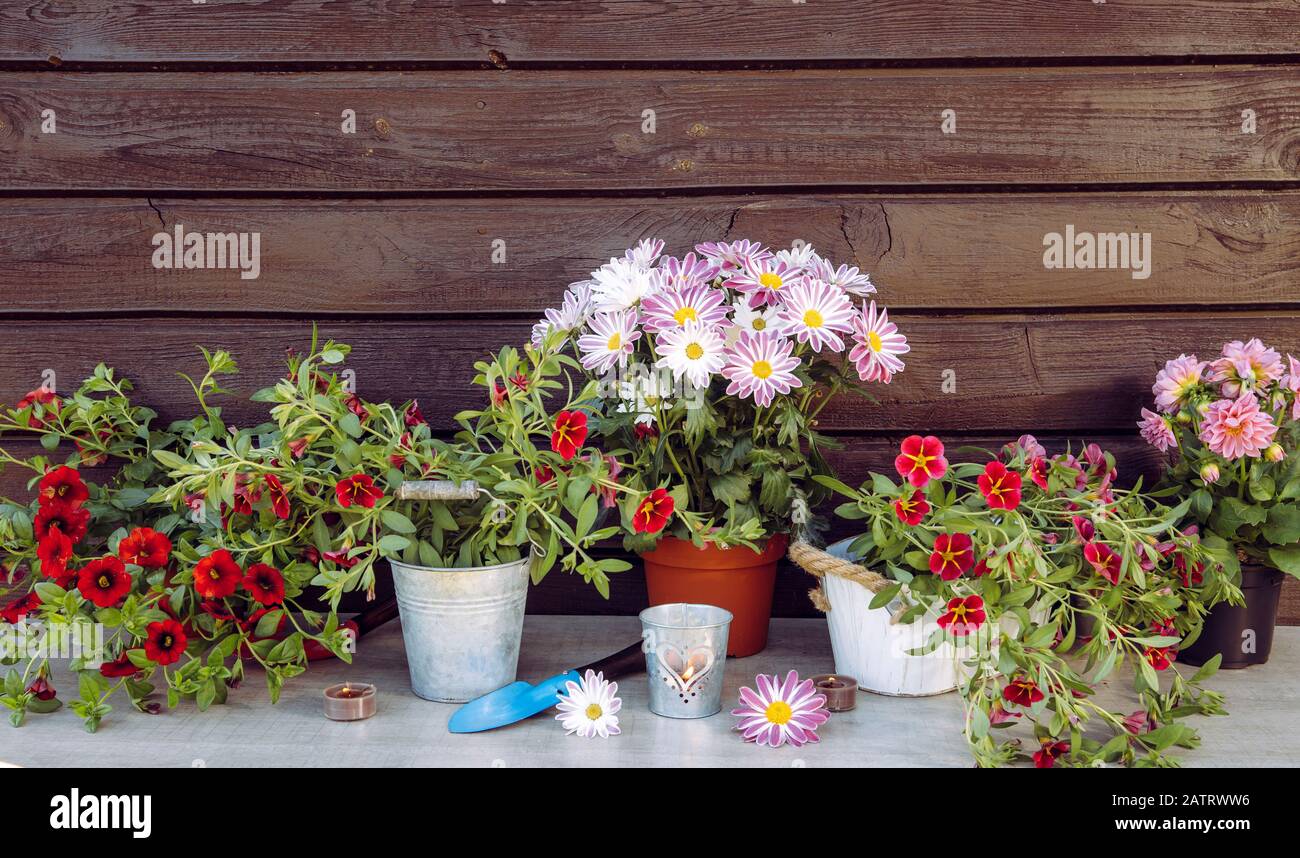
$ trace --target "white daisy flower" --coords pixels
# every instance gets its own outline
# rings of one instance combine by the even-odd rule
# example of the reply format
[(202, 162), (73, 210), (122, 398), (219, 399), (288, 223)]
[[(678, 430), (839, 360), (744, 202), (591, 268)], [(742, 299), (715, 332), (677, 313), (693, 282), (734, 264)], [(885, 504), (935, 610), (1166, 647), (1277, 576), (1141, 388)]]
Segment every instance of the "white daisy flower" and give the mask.
[(822, 259), (811, 268), (810, 275), (816, 279), (838, 287), (855, 296), (863, 297), (877, 291), (868, 274), (855, 267), (841, 264), (837, 269), (830, 261)]
[(852, 330), (855, 308), (845, 292), (837, 287), (812, 279), (802, 279), (790, 288), (781, 308), (781, 317), (786, 325), (786, 333), (794, 335), (799, 342), (808, 343), (817, 353), (825, 346), (836, 352), (844, 350), (843, 341), (836, 331), (846, 333)]
[(656, 332), (675, 327), (679, 327), (690, 321), (697, 321), (712, 327), (719, 327), (727, 320), (724, 291), (701, 284), (693, 287), (662, 291), (647, 297), (642, 304), (643, 324), (648, 331)]
[(790, 286), (802, 277), (801, 269), (772, 257), (759, 259), (751, 258), (743, 269), (732, 276), (727, 285), (749, 296), (750, 303), (755, 306), (780, 304)]
[(637, 315), (636, 310), (625, 310), (620, 312), (598, 313), (592, 316), (587, 324), (589, 332), (578, 338), (578, 347), (582, 354), (581, 363), (584, 368), (598, 372), (606, 372), (616, 365), (623, 365), (635, 348), (635, 344), (642, 334), (636, 329)]
[(743, 331), (757, 332), (767, 331), (778, 334), (784, 332), (785, 324), (781, 318), (780, 307), (770, 307), (766, 309), (751, 307), (744, 301), (732, 304), (731, 328), (728, 332), (729, 345), (734, 343)]
[(684, 326), (664, 330), (656, 337), (655, 344), (661, 357), (655, 366), (670, 369), (678, 380), (684, 376), (697, 388), (707, 388), (712, 374), (721, 369), (725, 361), (724, 355), (725, 345), (717, 329), (695, 321), (688, 321)]
[(661, 239), (642, 239), (634, 248), (627, 249), (624, 259), (639, 267), (647, 269), (653, 268), (664, 250), (664, 243)]
[(544, 318), (533, 326), (531, 340), (533, 345), (540, 349), (546, 338), (553, 331), (561, 331), (567, 334), (582, 327), (586, 322), (591, 310), (592, 304), (591, 281), (582, 281), (571, 284), (564, 297), (561, 307), (548, 309), (544, 312)]
[(634, 413), (636, 423), (650, 424), (655, 422), (656, 409), (660, 407), (671, 408), (673, 388), (671, 373), (659, 370), (647, 371), (643, 365), (637, 365), (625, 380), (621, 381), (619, 387), (620, 404), (616, 408), (617, 413)]
[(903, 370), (904, 363), (899, 356), (911, 352), (906, 337), (899, 333), (896, 325), (889, 321), (886, 308), (877, 309), (876, 302), (872, 302), (853, 318), (854, 345), (849, 354), (849, 358), (854, 364), (862, 381), (878, 381), (888, 384), (893, 374)]
[(811, 245), (805, 243), (787, 250), (778, 251), (775, 255), (775, 260), (801, 272), (809, 271), (822, 259)]
[(787, 339), (768, 331), (756, 333), (743, 332), (738, 342), (726, 354), (727, 365), (720, 372), (730, 381), (726, 394), (752, 398), (759, 407), (770, 405), (776, 393), (787, 394), (793, 388), (802, 386), (802, 381), (792, 373), (801, 363), (792, 354), (793, 344)]
[(614, 312), (635, 307), (645, 297), (657, 291), (659, 287), (653, 271), (625, 259), (611, 259), (609, 263), (592, 272), (592, 287), (595, 309), (600, 312)]
[(587, 670), (580, 683), (567, 681), (565, 687), (568, 694), (561, 697), (557, 707), (556, 720), (560, 721), (568, 736), (576, 734), (584, 738), (607, 737), (621, 734), (617, 714), (621, 709), (621, 700), (617, 697), (618, 683), (605, 680), (602, 673)]

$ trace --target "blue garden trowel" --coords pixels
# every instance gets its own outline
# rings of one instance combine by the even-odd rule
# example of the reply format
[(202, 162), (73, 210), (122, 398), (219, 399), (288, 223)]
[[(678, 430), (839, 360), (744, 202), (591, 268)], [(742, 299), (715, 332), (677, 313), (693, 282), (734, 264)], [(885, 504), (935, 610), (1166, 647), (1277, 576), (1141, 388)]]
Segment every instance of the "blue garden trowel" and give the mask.
[(605, 679), (610, 680), (646, 669), (646, 662), (642, 642), (638, 641), (622, 650), (588, 665), (551, 677), (536, 684), (518, 681), (467, 703), (451, 716), (448, 727), (451, 733), (468, 733), (486, 731), (521, 721), (553, 707), (556, 703), (559, 695), (564, 693), (566, 681), (580, 682), (587, 669), (603, 673)]

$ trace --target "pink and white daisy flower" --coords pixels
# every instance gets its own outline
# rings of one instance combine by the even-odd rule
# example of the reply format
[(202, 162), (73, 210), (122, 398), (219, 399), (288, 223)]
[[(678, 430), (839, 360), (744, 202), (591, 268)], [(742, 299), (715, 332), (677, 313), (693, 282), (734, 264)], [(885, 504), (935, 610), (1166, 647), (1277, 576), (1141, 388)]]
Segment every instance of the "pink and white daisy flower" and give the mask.
[(778, 305), (795, 282), (802, 278), (801, 270), (771, 257), (770, 258), (751, 258), (743, 269), (733, 275), (727, 285), (748, 296), (751, 306), (761, 306), (767, 304)]
[(591, 281), (582, 281), (570, 285), (560, 308), (549, 308), (544, 313), (544, 318), (533, 326), (531, 340), (533, 345), (540, 349), (546, 338), (552, 331), (560, 331), (566, 334), (579, 329), (585, 324), (592, 308)]
[(609, 263), (592, 272), (592, 287), (595, 309), (600, 312), (615, 312), (636, 307), (644, 298), (659, 290), (659, 286), (653, 270), (639, 266), (627, 259), (611, 259)]
[(787, 333), (793, 334), (799, 342), (809, 344), (814, 351), (820, 352), (823, 346), (837, 352), (844, 349), (843, 339), (836, 332), (848, 333), (853, 330), (856, 309), (844, 291), (834, 286), (811, 279), (804, 279), (795, 283), (790, 289), (782, 305), (781, 314)]
[(775, 258), (778, 263), (783, 263), (803, 273), (810, 272), (822, 259), (811, 245), (805, 243), (801, 243), (789, 249), (779, 251), (775, 254)]
[(742, 687), (739, 694), (740, 707), (731, 711), (739, 720), (735, 726), (746, 741), (774, 748), (788, 743), (795, 748), (809, 742), (818, 742), (817, 729), (829, 719), (830, 713), (825, 709), (826, 697), (817, 693), (812, 679), (800, 681), (797, 672), (791, 670), (782, 683), (779, 676), (758, 675), (755, 679), (756, 689)]
[(642, 302), (643, 324), (647, 331), (657, 332), (676, 327), (680, 327), (691, 321), (696, 321), (711, 327), (720, 327), (727, 321), (727, 310), (724, 291), (702, 284), (691, 287), (662, 291), (648, 297)]
[(1258, 338), (1253, 338), (1245, 343), (1234, 341), (1225, 345), (1221, 357), (1210, 364), (1209, 382), (1221, 384), (1220, 392), (1223, 397), (1234, 398), (1244, 391), (1259, 391), (1270, 383), (1281, 378), (1284, 372), (1281, 356), (1277, 351), (1264, 345)]
[(649, 269), (655, 266), (663, 252), (665, 244), (662, 240), (646, 238), (640, 241), (635, 247), (628, 249), (625, 253), (625, 259), (640, 268)]
[(717, 274), (717, 266), (706, 259), (698, 258), (692, 251), (680, 260), (674, 257), (665, 257), (655, 272), (656, 281), (660, 290), (686, 290), (707, 285)]
[(725, 393), (743, 398), (750, 396), (759, 407), (770, 405), (776, 393), (787, 394), (793, 388), (802, 387), (802, 382), (793, 372), (800, 364), (799, 359), (792, 356), (793, 345), (791, 341), (767, 330), (759, 333), (742, 332), (738, 341), (726, 354), (727, 363), (720, 372), (730, 381)]
[(869, 275), (855, 267), (842, 264), (837, 268), (830, 262), (824, 259), (820, 259), (809, 272), (810, 277), (840, 288), (853, 295), (860, 297), (864, 297), (877, 291), (875, 286), (871, 281)]
[(682, 326), (665, 330), (656, 337), (655, 344), (660, 357), (655, 366), (670, 369), (677, 380), (684, 376), (697, 388), (708, 387), (712, 374), (722, 369), (726, 361), (724, 341), (718, 329), (696, 321), (688, 321)]
[(1176, 438), (1170, 426), (1167, 418), (1148, 409), (1142, 407), (1141, 411), (1142, 419), (1138, 424), (1141, 437), (1161, 452), (1165, 452), (1172, 446), (1176, 445)]
[(728, 276), (747, 267), (751, 261), (760, 262), (771, 258), (772, 253), (757, 242), (746, 240), (740, 240), (735, 242), (709, 242), (698, 244), (694, 249), (705, 258), (715, 264), (721, 274)]
[(623, 366), (642, 335), (636, 327), (637, 313), (634, 309), (616, 312), (595, 314), (588, 320), (588, 333), (578, 338), (578, 348), (582, 354), (581, 363), (584, 368), (598, 372), (606, 372), (616, 365)]
[(562, 725), (568, 735), (576, 734), (584, 738), (600, 737), (605, 738), (621, 734), (617, 714), (621, 709), (621, 700), (617, 696), (618, 684), (604, 679), (603, 674), (588, 669), (579, 684), (568, 680), (565, 685), (567, 694), (561, 696), (556, 708), (558, 713), (555, 717)]
[(1251, 393), (1246, 393), (1234, 400), (1226, 399), (1217, 401), (1209, 405), (1204, 416), (1199, 437), (1211, 451), (1230, 461), (1246, 456), (1257, 459), (1272, 441), (1278, 429), (1270, 415), (1260, 410), (1255, 396)]
[(1207, 364), (1193, 355), (1180, 354), (1178, 358), (1168, 361), (1163, 369), (1158, 372), (1152, 391), (1155, 396), (1155, 405), (1161, 411), (1167, 414), (1171, 414), (1179, 410), (1185, 403), (1190, 393), (1202, 383), (1202, 376)]
[(862, 381), (877, 381), (889, 384), (894, 374), (903, 370), (905, 363), (899, 356), (911, 352), (905, 336), (898, 332), (897, 326), (889, 320), (887, 311), (884, 307), (877, 309), (876, 302), (872, 301), (853, 317), (852, 324), (855, 344), (848, 354)]

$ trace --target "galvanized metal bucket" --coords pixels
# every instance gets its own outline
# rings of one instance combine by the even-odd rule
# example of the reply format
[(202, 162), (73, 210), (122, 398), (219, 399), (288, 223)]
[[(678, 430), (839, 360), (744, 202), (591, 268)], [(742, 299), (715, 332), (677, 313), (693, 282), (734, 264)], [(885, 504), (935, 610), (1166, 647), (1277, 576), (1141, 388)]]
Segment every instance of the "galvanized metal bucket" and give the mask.
[(649, 704), (652, 712), (666, 717), (686, 719), (707, 717), (721, 710), (728, 633), (733, 614), (724, 609), (709, 605), (674, 603), (651, 607), (640, 613), (650, 687)]
[(464, 703), (515, 681), (522, 633), (531, 557), (519, 561), (488, 567), (466, 568), (439, 568), (412, 566), (390, 559), (413, 693), (429, 701)]

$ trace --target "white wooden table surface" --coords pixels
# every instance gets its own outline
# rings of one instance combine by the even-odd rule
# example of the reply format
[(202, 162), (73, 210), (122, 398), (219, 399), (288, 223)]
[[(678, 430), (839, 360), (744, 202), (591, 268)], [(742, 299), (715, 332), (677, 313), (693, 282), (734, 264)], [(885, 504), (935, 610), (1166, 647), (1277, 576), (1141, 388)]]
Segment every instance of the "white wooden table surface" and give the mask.
[[(768, 649), (755, 657), (727, 660), (724, 712), (709, 718), (686, 722), (654, 716), (647, 708), (648, 687), (644, 673), (620, 681), (622, 735), (605, 740), (566, 736), (550, 712), (513, 726), (481, 734), (452, 735), (445, 728), (454, 706), (423, 701), (410, 693), (400, 632), (396, 622), (361, 640), (354, 665), (315, 662), (307, 673), (289, 682), (278, 705), (270, 706), (260, 675), (254, 671), (226, 704), (200, 714), (191, 703), (155, 716), (137, 713), (122, 701), (95, 735), (87, 734), (69, 711), (33, 717), (19, 730), (0, 722), (0, 763), (23, 766), (386, 766), (776, 766), (970, 766), (960, 731), (960, 701), (954, 693), (925, 699), (899, 699), (859, 693), (856, 711), (834, 714), (821, 731), (821, 744), (775, 750), (747, 745), (731, 729), (735, 719), (730, 715), (740, 684), (753, 684), (754, 673), (798, 670), (802, 677), (833, 671), (824, 620), (774, 620)], [(1191, 719), (1202, 735), (1202, 748), (1180, 754), (1185, 766), (1300, 766), (1300, 628), (1279, 628), (1270, 664), (1243, 671), (1222, 671), (1210, 685), (1228, 695), (1229, 717)], [(533, 681), (613, 652), (639, 638), (637, 618), (532, 616), (527, 618), (519, 677)], [(321, 689), (344, 679), (376, 683), (380, 694), (378, 714), (368, 721), (331, 723), (321, 715)], [(56, 677), (56, 688), (75, 689), (71, 677)]]

